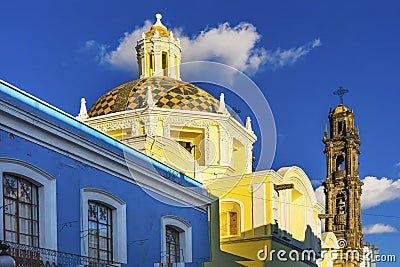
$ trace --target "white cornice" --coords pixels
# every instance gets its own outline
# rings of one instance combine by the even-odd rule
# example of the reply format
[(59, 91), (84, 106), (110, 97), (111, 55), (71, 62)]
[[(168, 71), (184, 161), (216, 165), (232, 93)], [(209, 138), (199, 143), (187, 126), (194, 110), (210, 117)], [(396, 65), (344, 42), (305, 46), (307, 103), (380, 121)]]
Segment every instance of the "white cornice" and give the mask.
[[(206, 196), (163, 177), (151, 169), (145, 168), (139, 162), (129, 162), (129, 166), (134, 169), (135, 178), (134, 180), (127, 167), (127, 163), (124, 157), (113, 152), (85, 139), (85, 137), (74, 134), (18, 108), (0, 100), (0, 129), (7, 131), (30, 141), (101, 170), (119, 178), (134, 184), (140, 184), (143, 188), (165, 197), (175, 200), (181, 204), (194, 207), (200, 207), (213, 201), (210, 197)], [(37, 101), (58, 112), (60, 111), (42, 101)], [(115, 147), (119, 149), (124, 145), (113, 139), (112, 142), (120, 144)], [(133, 149), (126, 147), (125, 154)], [(29, 97), (25, 92), (17, 91)], [(69, 117), (75, 120), (72, 116), (67, 116)]]
[(181, 118), (189, 120), (187, 121), (200, 120), (208, 120), (213, 121), (220, 124), (222, 123), (227, 124), (226, 126), (227, 128), (231, 127), (237, 134), (245, 136), (249, 140), (253, 143), (257, 140), (257, 136), (253, 133), (249, 132), (243, 125), (231, 116), (223, 114), (207, 112), (187, 110), (173, 109), (161, 108), (155, 107), (150, 109), (146, 108), (124, 111), (98, 116), (84, 120), (84, 122), (94, 127), (101, 124), (114, 123), (117, 121), (130, 120), (139, 120), (151, 115), (152, 116), (164, 117), (169, 118)]

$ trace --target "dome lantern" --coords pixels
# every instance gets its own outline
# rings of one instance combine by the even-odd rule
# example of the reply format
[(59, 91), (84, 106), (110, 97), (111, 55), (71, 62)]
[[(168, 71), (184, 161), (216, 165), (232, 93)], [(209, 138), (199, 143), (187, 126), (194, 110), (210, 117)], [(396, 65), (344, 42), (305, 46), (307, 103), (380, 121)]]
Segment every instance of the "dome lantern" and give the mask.
[(156, 14), (156, 21), (155, 23), (148, 32), (142, 34), (142, 38), (137, 43), (136, 49), (137, 53), (137, 59), (139, 66), (139, 78), (156, 77), (168, 77), (180, 80), (180, 71), (179, 67), (181, 59), (181, 51), (180, 40), (174, 37), (173, 34), (161, 23), (162, 15), (160, 14)]

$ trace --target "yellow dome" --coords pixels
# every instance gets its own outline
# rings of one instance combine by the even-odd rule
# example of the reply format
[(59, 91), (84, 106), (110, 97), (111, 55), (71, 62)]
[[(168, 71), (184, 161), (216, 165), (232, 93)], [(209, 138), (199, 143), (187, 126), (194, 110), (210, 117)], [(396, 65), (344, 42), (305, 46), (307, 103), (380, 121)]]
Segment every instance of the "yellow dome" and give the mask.
[(158, 32), (158, 36), (162, 37), (166, 37), (169, 38), (170, 36), (170, 32), (169, 34), (168, 30), (161, 22), (162, 15), (160, 14), (156, 14), (156, 22), (151, 28), (145, 35), (146, 38), (152, 37), (155, 33), (156, 31)]
[(162, 26), (152, 26), (150, 30), (145, 34), (145, 37), (148, 38), (153, 36), (156, 30), (158, 31), (158, 35), (161, 37), (165, 37), (169, 38), (170, 36), (170, 34), (166, 27)]
[(173, 109), (187, 110), (216, 113), (219, 107), (219, 101), (202, 89), (192, 84), (175, 79), (166, 77), (151, 77), (136, 80), (126, 83), (112, 90), (97, 100), (88, 111), (89, 117), (94, 117), (122, 111), (142, 108), (146, 107), (146, 90), (149, 85), (151, 88), (152, 94), (155, 105), (155, 107)]
[(335, 114), (340, 113), (342, 113), (348, 111), (350, 110), (342, 104), (340, 104), (334, 111)]

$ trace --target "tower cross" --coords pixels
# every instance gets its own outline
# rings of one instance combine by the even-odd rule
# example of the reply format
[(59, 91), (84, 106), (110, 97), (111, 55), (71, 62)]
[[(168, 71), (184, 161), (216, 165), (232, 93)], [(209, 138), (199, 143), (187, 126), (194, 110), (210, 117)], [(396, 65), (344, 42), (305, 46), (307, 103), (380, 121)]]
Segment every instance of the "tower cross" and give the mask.
[(334, 95), (338, 95), (340, 99), (340, 104), (343, 104), (343, 98), (344, 94), (348, 93), (349, 91), (348, 89), (344, 89), (341, 85), (338, 90), (333, 92)]

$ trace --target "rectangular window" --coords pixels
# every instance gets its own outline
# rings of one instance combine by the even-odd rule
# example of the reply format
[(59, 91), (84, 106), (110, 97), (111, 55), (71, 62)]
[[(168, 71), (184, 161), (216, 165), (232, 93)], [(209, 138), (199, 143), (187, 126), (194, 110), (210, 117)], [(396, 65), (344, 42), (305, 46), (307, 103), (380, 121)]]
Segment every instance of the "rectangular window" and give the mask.
[(167, 226), (166, 229), (166, 259), (167, 263), (173, 263), (180, 262), (180, 248), (179, 231), (174, 228)]
[(164, 76), (168, 76), (168, 61), (167, 52), (162, 52), (162, 66), (163, 74)]
[(102, 204), (97, 202), (89, 201), (88, 206), (88, 228), (89, 252), (88, 256), (99, 259), (108, 261), (112, 261), (112, 210), (108, 207)]
[(3, 178), (3, 205), (4, 215), (3, 219), (4, 223), (4, 236), (6, 241), (22, 244), (35, 247), (39, 247), (39, 231), (38, 198), (38, 187), (29, 181), (20, 177), (6, 174)]
[(153, 76), (154, 72), (154, 55), (153, 53), (149, 53), (149, 76)]

